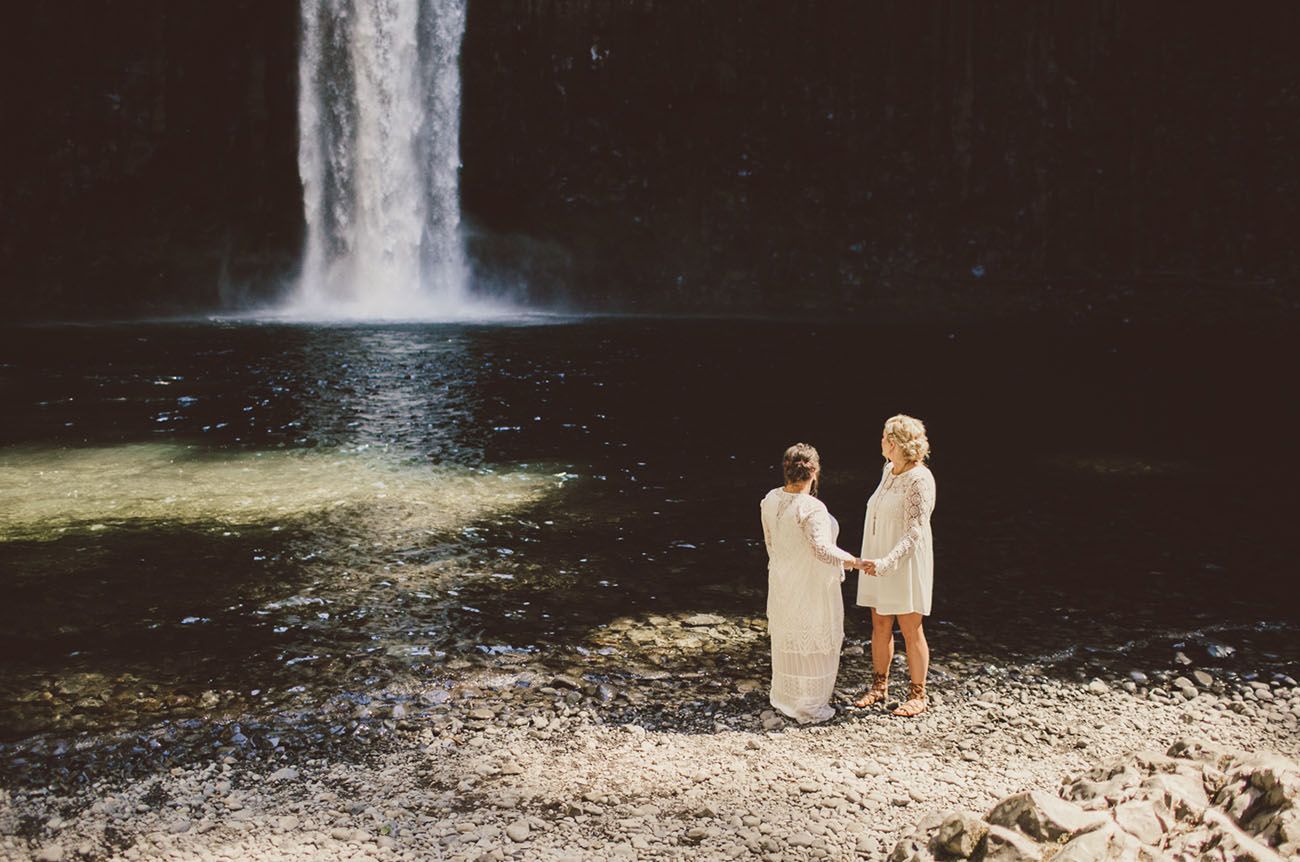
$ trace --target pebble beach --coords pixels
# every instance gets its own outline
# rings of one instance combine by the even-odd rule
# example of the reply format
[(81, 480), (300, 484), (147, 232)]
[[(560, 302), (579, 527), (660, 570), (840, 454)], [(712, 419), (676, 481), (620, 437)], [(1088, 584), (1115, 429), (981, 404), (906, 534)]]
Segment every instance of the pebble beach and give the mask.
[[(951, 842), (957, 811), (978, 822), (1011, 796), (1033, 792), (1058, 798), (1091, 771), (1163, 757), (1173, 748), (1273, 759), (1291, 782), (1278, 805), (1292, 807), (1300, 745), (1300, 686), (1282, 673), (1253, 679), (1195, 668), (1124, 672), (1082, 680), (1031, 664), (1001, 666), (951, 659), (935, 668), (930, 711), (912, 720), (846, 705), (857, 677), (842, 672), (836, 718), (820, 726), (800, 726), (770, 711), (761, 680), (724, 680), (724, 693), (697, 699), (675, 679), (648, 681), (637, 690), (616, 690), (575, 668), (548, 675), (533, 669), (467, 668), (451, 690), (407, 691), (362, 707), (352, 722), (381, 729), (321, 751), (224, 722), (203, 729), (215, 739), (180, 762), (123, 774), (102, 763), (47, 782), (10, 780), (0, 792), (0, 859), (152, 859), (385, 860), (821, 859), (958, 858), (936, 844), (941, 825)], [(1294, 835), (1276, 824), (1260, 846), (1294, 853)], [(976, 856), (989, 853), (1001, 827), (984, 824)], [(844, 667), (861, 663), (860, 644), (849, 643)], [(902, 661), (894, 672), (894, 694), (904, 694)], [(1026, 845), (1015, 858), (1043, 858)], [(697, 679), (695, 684), (716, 690), (720, 680)]]

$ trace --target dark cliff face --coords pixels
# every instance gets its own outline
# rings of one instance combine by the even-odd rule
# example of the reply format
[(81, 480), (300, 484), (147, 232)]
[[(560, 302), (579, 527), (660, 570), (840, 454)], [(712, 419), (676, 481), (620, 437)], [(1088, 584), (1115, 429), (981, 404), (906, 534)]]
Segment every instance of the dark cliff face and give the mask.
[(301, 240), (301, 195), (296, 166), (297, 4), (232, 0), (216, 3), (155, 0), (20, 4), (5, 12), (10, 49), (5, 51), (2, 90), (6, 153), (0, 168), (0, 269), (8, 306), (35, 314), (110, 316), (214, 307), (291, 271)]
[[(732, 311), (905, 307), (910, 296), (969, 305), (1034, 302), (1041, 286), (1200, 282), (1231, 291), (1259, 282), (1288, 283), (1300, 275), (1292, 234), (1300, 188), (1300, 68), (1291, 60), (1300, 14), (1291, 4), (1258, 4), (1228, 18), (1206, 4), (1090, 2), (1068, 4), (735, 0), (705, 3), (471, 0), (463, 50), (462, 201), (476, 273), (484, 283), (522, 284), (535, 296), (600, 308)], [(296, 2), (103, 2), (47, 5), (6, 13), (17, 50), (7, 53), (0, 261), (9, 306), (37, 313), (109, 313), (206, 307), (269, 295), (291, 274), (302, 242), (301, 207), (296, 165)]]

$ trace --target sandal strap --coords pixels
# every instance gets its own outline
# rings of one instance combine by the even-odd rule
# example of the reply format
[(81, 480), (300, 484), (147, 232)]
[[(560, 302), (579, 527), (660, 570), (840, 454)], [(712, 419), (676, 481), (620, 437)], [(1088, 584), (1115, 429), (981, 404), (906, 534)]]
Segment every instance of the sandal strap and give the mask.
[(907, 717), (915, 717), (928, 710), (928, 700), (926, 694), (926, 687), (924, 682), (919, 683), (911, 682), (908, 697), (894, 712), (895, 715)]
[(888, 682), (889, 676), (888, 672), (878, 673), (873, 672), (872, 684), (868, 691), (853, 704), (859, 708), (864, 708), (887, 699), (888, 695)]

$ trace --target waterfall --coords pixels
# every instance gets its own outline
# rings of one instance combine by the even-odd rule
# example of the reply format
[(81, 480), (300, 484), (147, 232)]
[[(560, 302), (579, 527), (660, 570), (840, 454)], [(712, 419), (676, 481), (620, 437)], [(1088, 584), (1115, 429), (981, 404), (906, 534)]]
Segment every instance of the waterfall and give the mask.
[(462, 317), (468, 313), (467, 269), (461, 237), (458, 191), (460, 98), (459, 52), (465, 23), (465, 0), (301, 0), (301, 41), (299, 65), (299, 158), (307, 236), (300, 281), (290, 303), (292, 312), (325, 317)]

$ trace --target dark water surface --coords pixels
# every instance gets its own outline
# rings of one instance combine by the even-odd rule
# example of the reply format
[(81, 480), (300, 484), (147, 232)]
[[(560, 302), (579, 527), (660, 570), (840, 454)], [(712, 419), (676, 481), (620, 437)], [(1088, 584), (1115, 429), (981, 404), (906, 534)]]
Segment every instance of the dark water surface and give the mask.
[[(1239, 673), (1296, 672), (1300, 654), (1293, 534), (1292, 396), (1275, 383), (1294, 358), (1286, 331), (1041, 328), (1031, 320), (960, 330), (746, 322), (608, 319), (543, 325), (291, 325), (212, 323), (6, 329), (0, 347), (0, 590), (0, 735), (10, 743), (206, 716), (310, 715), (323, 700), (406, 685), (439, 685), (483, 664), (586, 669), (615, 679), (670, 674), (760, 679), (768, 672), (761, 628), (766, 580), (757, 501), (778, 482), (781, 449), (799, 439), (819, 446), (826, 471), (822, 496), (842, 523), (841, 546), (857, 549), (863, 508), (879, 474), (878, 432), (885, 417), (902, 410), (928, 421), (938, 482), (936, 604), (928, 630), (937, 665), (953, 654), (991, 663), (1032, 660), (1071, 673), (1170, 667), (1177, 654)], [(717, 613), (736, 637), (636, 643), (663, 616)], [(849, 638), (867, 637), (861, 614), (849, 606)]]

